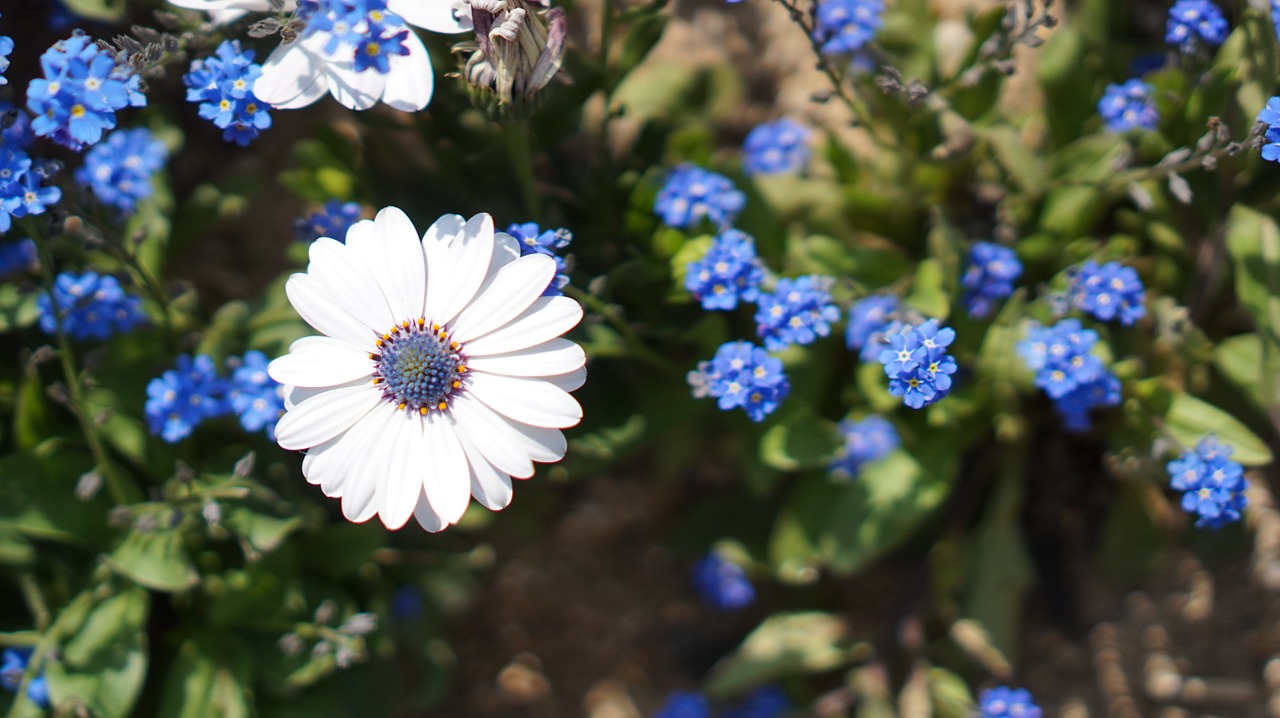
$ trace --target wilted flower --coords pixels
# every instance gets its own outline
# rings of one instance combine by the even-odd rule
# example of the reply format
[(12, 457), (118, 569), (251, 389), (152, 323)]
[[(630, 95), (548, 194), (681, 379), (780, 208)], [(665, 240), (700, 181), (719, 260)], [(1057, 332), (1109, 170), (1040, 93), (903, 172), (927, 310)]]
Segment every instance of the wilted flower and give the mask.
[(567, 26), (563, 10), (559, 8), (544, 9), (540, 4), (523, 0), (472, 0), (470, 4), (476, 41), (458, 44), (454, 51), (472, 52), (464, 67), (463, 77), (471, 90), (474, 103), (499, 119), (524, 117), (533, 109), (538, 92), (549, 83), (559, 70), (565, 47)]

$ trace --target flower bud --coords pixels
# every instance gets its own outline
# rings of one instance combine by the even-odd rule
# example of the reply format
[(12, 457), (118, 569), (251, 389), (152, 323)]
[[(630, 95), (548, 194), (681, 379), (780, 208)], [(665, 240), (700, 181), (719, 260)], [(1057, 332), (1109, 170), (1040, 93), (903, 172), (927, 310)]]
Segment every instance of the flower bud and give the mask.
[(460, 44), (454, 51), (471, 52), (462, 72), (474, 104), (499, 121), (527, 117), (535, 107), (538, 94), (558, 72), (562, 61), (568, 27), (561, 8), (545, 9), (538, 3), (527, 0), (471, 0), (470, 5), (477, 41)]

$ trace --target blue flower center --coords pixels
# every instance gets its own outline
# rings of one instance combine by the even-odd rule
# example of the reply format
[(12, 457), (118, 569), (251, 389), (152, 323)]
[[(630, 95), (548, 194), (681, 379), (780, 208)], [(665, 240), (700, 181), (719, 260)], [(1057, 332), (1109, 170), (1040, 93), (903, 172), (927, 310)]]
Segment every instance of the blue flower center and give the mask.
[(405, 322), (383, 335), (377, 342), (377, 353), (369, 354), (375, 365), (373, 382), (381, 388), (384, 399), (403, 410), (416, 411), (424, 415), (433, 410), (444, 411), (448, 406), (450, 399), (461, 391), (466, 368), (459, 344), (451, 340), (446, 330), (436, 325), (430, 325), (422, 318), (414, 322)]

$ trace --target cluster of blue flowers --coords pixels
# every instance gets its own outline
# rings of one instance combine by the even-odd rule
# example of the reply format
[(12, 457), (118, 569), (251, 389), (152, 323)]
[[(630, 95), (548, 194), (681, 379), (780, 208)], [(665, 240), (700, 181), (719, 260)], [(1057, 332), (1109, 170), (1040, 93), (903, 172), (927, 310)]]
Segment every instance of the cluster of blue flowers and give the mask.
[(44, 77), (31, 80), (27, 94), (27, 107), (33, 114), (32, 128), (36, 134), (78, 151), (86, 145), (97, 143), (105, 131), (116, 127), (115, 112), (130, 106), (141, 107), (147, 103), (141, 91), (141, 78), (128, 67), (118, 64), (112, 56), (100, 48), (87, 35), (76, 33), (69, 38), (56, 43), (40, 57)]
[(1184, 451), (1179, 458), (1166, 464), (1172, 489), (1182, 492), (1181, 505), (1184, 511), (1197, 517), (1196, 526), (1216, 529), (1228, 523), (1239, 521), (1248, 502), (1245, 494), (1248, 484), (1240, 464), (1230, 459), (1232, 448), (1217, 441), (1216, 437), (1208, 436), (1201, 439), (1193, 451)]
[(346, 234), (353, 225), (362, 219), (362, 206), (355, 202), (344, 202), (338, 199), (330, 199), (321, 208), (306, 216), (295, 221), (295, 235), (299, 241), (312, 242), (321, 237), (326, 237), (345, 243)]
[(1120, 84), (1108, 84), (1098, 104), (1098, 111), (1108, 130), (1115, 132), (1126, 132), (1132, 130), (1154, 130), (1159, 119), (1154, 99), (1154, 86), (1135, 78)]
[(703, 218), (707, 218), (720, 228), (731, 224), (745, 205), (745, 196), (724, 176), (690, 164), (682, 164), (671, 171), (656, 198), (654, 209), (665, 223), (673, 227), (685, 229), (695, 227)]
[(1224, 42), (1228, 34), (1229, 26), (1221, 11), (1215, 3), (1210, 0), (1179, 0), (1170, 8), (1166, 28), (1165, 43), (1177, 46), (1182, 53), (1191, 53), (1201, 46), (1216, 47)]
[(323, 30), (331, 35), (323, 51), (331, 57), (341, 52), (353, 61), (355, 71), (360, 72), (371, 69), (384, 74), (389, 72), (390, 57), (406, 55), (410, 52), (406, 43), (409, 31), (402, 18), (388, 10), (386, 0), (301, 0), (298, 4), (297, 18), (305, 24), (304, 37)]
[[(9, 692), (13, 693), (18, 690), (27, 669), (32, 652), (28, 647), (19, 649), (5, 649), (0, 656), (0, 687)], [(28, 699), (38, 707), (44, 709), (50, 708), (51, 704), (48, 684), (42, 670), (28, 683), (26, 694)]]
[(961, 282), (964, 292), (963, 301), (970, 316), (981, 318), (989, 316), (997, 304), (1013, 293), (1013, 283), (1022, 275), (1023, 267), (1012, 249), (989, 242), (977, 242), (971, 248)]
[(1003, 685), (983, 691), (979, 697), (979, 718), (1042, 718), (1042, 709), (1034, 703), (1031, 695), (1026, 689), (1014, 689)]
[(793, 120), (785, 118), (756, 126), (748, 133), (743, 146), (745, 172), (750, 175), (774, 174), (798, 171), (808, 163), (810, 155), (809, 141), (813, 133), (809, 128)]
[[(718, 718), (782, 718), (791, 708), (791, 703), (786, 694), (775, 685), (766, 685), (751, 691), (737, 704), (720, 713)], [(669, 695), (665, 704), (652, 718), (712, 718), (716, 715), (709, 700), (701, 693), (678, 691)]]
[(725, 411), (741, 407), (753, 421), (759, 422), (775, 410), (790, 391), (790, 385), (779, 359), (770, 356), (761, 348), (745, 341), (723, 343), (712, 360), (699, 362), (698, 367), (687, 376), (696, 398), (708, 396), (716, 398), (720, 409)]
[(821, 44), (822, 51), (829, 55), (853, 55), (863, 48), (872, 40), (883, 23), (884, 0), (821, 0), (817, 6), (813, 32), (815, 40)]
[(720, 610), (735, 610), (743, 608), (753, 603), (756, 596), (754, 587), (740, 566), (722, 557), (719, 553), (712, 551), (697, 561), (692, 568), (692, 580), (695, 591), (702, 601), (711, 607)]
[(156, 140), (146, 128), (113, 131), (104, 141), (85, 152), (84, 165), (75, 172), (76, 180), (89, 189), (99, 201), (124, 213), (133, 213), (138, 202), (152, 195), (152, 176), (162, 169), (168, 157), (168, 151), (163, 142)]
[(210, 121), (223, 130), (223, 139), (245, 146), (272, 125), (267, 106), (253, 94), (253, 85), (262, 72), (262, 66), (253, 62), (255, 54), (252, 50), (242, 51), (238, 41), (227, 40), (221, 43), (213, 57), (195, 60), (183, 80), (188, 89), (186, 101), (199, 103), (199, 117)]
[(701, 259), (688, 263), (684, 286), (702, 305), (705, 310), (733, 310), (739, 301), (754, 302), (759, 296), (759, 287), (764, 278), (764, 268), (756, 253), (753, 237), (730, 227), (715, 237), (706, 255)]
[(905, 326), (900, 331), (887, 334), (888, 347), (881, 351), (879, 358), (890, 381), (889, 390), (892, 395), (902, 397), (905, 405), (915, 410), (944, 398), (950, 391), (952, 384), (951, 376), (957, 368), (954, 358), (946, 351), (956, 336), (954, 330), (940, 326), (936, 319), (931, 319), (917, 326)]
[(863, 465), (884, 457), (900, 446), (900, 438), (893, 424), (881, 416), (871, 415), (859, 421), (846, 419), (839, 423), (838, 429), (843, 439), (843, 445), (828, 467), (832, 475), (841, 478), (850, 478), (858, 476)]
[(9, 80), (3, 75), (8, 70), (10, 63), (8, 56), (13, 52), (15, 45), (11, 37), (7, 36), (0, 36), (0, 86), (7, 85)]
[(87, 271), (79, 275), (65, 271), (56, 277), (53, 294), (43, 293), (37, 299), (40, 329), (51, 335), (57, 332), (58, 318), (60, 314), (63, 331), (70, 337), (79, 340), (105, 340), (116, 334), (130, 331), (146, 321), (140, 299), (125, 292), (115, 277)]
[(530, 222), (510, 225), (505, 231), (519, 242), (521, 255), (540, 254), (551, 257), (556, 263), (557, 273), (542, 296), (560, 296), (564, 287), (569, 283), (568, 272), (570, 268), (568, 260), (558, 254), (558, 251), (567, 248), (573, 240), (573, 234), (566, 228), (542, 230), (538, 224)]
[(900, 305), (900, 299), (895, 295), (871, 295), (855, 302), (850, 308), (846, 333), (846, 344), (851, 351), (860, 351), (860, 361), (867, 362), (877, 361), (883, 348), (884, 338), (887, 333), (901, 328), (901, 323), (895, 323), (895, 317)]
[(178, 357), (176, 367), (151, 380), (147, 387), (148, 397), (144, 412), (151, 432), (162, 437), (166, 442), (175, 443), (187, 437), (204, 421), (232, 414), (237, 415), (243, 428), (251, 433), (263, 430), (274, 440), (274, 428), (284, 409), (280, 386), (266, 374), (267, 358), (260, 351), (249, 351), (241, 359), (231, 358), (227, 365), (234, 367), (230, 381), (221, 377), (211, 357), (201, 354), (193, 358), (185, 354)]
[(37, 249), (33, 241), (28, 238), (15, 241), (0, 243), (0, 279), (28, 269), (36, 265)]
[(1266, 160), (1280, 163), (1280, 97), (1272, 97), (1257, 118), (1257, 122), (1268, 124), (1261, 150), (1261, 156)]
[(1090, 260), (1071, 270), (1069, 292), (1071, 302), (1074, 307), (1104, 321), (1118, 320), (1122, 325), (1129, 326), (1147, 314), (1144, 305), (1145, 289), (1133, 268), (1112, 261), (1102, 265)]
[(773, 294), (760, 294), (755, 318), (758, 333), (768, 350), (777, 351), (793, 344), (805, 345), (830, 334), (832, 324), (840, 319), (840, 311), (831, 301), (829, 290), (831, 279), (817, 276), (806, 276), (793, 279), (778, 279)]
[(1083, 328), (1077, 319), (1065, 319), (1050, 327), (1031, 325), (1025, 339), (1019, 343), (1017, 349), (1027, 367), (1035, 373), (1035, 382), (1054, 402), (1068, 429), (1075, 431), (1086, 431), (1092, 426), (1089, 413), (1094, 407), (1118, 405), (1120, 398), (1120, 384), (1118, 379), (1107, 370), (1099, 358), (1090, 353), (1099, 340), (1096, 331)]
[(45, 213), (50, 205), (57, 203), (61, 198), (61, 191), (58, 187), (44, 185), (58, 169), (57, 163), (32, 159), (22, 148), (8, 146), (7, 141), (0, 149), (0, 233), (8, 232), (14, 219)]

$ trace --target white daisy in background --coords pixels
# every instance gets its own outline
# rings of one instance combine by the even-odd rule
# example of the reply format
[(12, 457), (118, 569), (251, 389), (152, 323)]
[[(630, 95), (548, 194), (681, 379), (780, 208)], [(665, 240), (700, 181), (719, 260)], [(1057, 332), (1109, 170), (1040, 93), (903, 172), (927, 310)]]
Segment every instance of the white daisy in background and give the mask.
[(307, 272), (291, 276), (285, 293), (304, 320), (324, 335), (303, 338), (267, 367), (271, 377), (285, 386), (287, 412), (276, 427), (277, 442), (287, 450), (308, 450), (302, 466), (305, 477), (331, 497), (340, 497), (344, 516), (359, 523), (378, 515), (389, 529), (400, 529), (412, 514), (427, 531), (438, 531), (460, 520), (472, 496), (494, 511), (512, 501), (512, 478), (529, 478), (535, 462), (559, 461), (567, 449), (561, 429), (578, 424), (582, 410), (570, 393), (585, 382), (585, 352), (576, 344), (560, 337), (582, 319), (582, 308), (571, 298), (541, 296), (556, 274), (555, 260), (539, 253), (521, 257), (516, 239), (494, 231), (490, 216), (443, 216), (420, 238), (404, 212), (392, 206), (351, 227), (344, 243), (324, 237), (312, 244)]
[[(434, 77), (429, 56), (421, 40), (404, 23), (440, 33), (461, 33), (472, 29), (470, 10), (465, 0), (301, 0), (284, 0), (283, 10), (297, 13), (305, 25), (296, 41), (277, 47), (263, 64), (263, 72), (253, 86), (255, 96), (278, 109), (296, 109), (310, 105), (329, 92), (339, 103), (353, 110), (366, 110), (381, 101), (401, 111), (423, 110), (433, 95)], [(225, 21), (249, 11), (261, 12), (272, 11), (271, 0), (169, 0), (173, 5), (209, 12), (215, 21)]]

